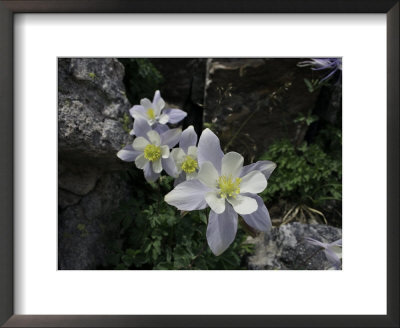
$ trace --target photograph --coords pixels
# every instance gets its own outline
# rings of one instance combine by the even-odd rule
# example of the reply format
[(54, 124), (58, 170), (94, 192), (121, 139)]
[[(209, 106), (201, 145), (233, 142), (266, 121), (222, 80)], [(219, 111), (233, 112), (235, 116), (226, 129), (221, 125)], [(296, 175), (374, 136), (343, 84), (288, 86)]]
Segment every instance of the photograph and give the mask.
[(289, 327), (399, 327), (399, 205), (399, 0), (311, 1), (209, 1), (188, 3), (184, 1), (142, 1), (0, 0), (0, 98), (1, 124), (0, 189), (0, 327)]
[(58, 270), (342, 270), (342, 57), (291, 58), (185, 58), (77, 58), (58, 57), (57, 62), (58, 130)]

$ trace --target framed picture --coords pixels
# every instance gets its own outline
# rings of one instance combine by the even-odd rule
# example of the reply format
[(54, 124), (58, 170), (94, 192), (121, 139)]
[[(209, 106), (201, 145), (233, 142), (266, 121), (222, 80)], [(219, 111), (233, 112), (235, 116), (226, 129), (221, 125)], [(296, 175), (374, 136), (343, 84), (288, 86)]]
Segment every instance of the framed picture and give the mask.
[(398, 326), (398, 152), (399, 1), (307, 2), (287, 1), (214, 3), (95, 1), (86, 4), (67, 1), (0, 1), (1, 43), (1, 143), (3, 154), (0, 159), (1, 226), (0, 321), (5, 326), (211, 326)]

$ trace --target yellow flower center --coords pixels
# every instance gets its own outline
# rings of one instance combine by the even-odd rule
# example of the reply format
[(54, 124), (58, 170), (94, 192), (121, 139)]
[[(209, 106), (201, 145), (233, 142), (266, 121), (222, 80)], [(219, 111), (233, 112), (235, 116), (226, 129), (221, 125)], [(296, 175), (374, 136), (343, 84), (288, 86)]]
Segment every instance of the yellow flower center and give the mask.
[(154, 161), (160, 159), (161, 155), (161, 147), (151, 144), (150, 144), (146, 146), (144, 150), (144, 156), (147, 160), (152, 161)]
[(220, 197), (224, 198), (231, 197), (236, 198), (237, 194), (241, 193), (240, 192), (240, 184), (242, 180), (242, 179), (239, 178), (233, 179), (232, 176), (220, 176), (218, 180), (218, 183), (220, 191), (219, 190)]
[(195, 172), (198, 166), (198, 165), (197, 161), (190, 156), (186, 156), (186, 157), (181, 167), (184, 172), (187, 173), (191, 173)]
[(155, 113), (153, 109), (151, 108), (150, 107), (147, 111), (147, 114), (150, 119), (155, 119)]

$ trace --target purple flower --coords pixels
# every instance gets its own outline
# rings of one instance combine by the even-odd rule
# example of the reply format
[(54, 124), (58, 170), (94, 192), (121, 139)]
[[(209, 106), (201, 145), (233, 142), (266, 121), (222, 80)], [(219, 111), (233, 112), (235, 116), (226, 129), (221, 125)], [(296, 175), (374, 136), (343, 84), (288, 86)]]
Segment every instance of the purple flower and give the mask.
[(272, 227), (268, 211), (262, 200), (257, 194), (263, 191), (267, 185), (267, 179), (277, 165), (268, 161), (260, 162), (243, 167), (243, 157), (234, 151), (224, 155), (220, 147), (219, 139), (211, 130), (205, 129), (200, 138), (198, 148), (198, 161), (200, 168), (197, 178), (181, 183), (165, 196), (165, 201), (183, 211), (200, 210), (209, 206), (211, 209), (206, 233), (208, 244), (214, 254), (218, 256), (224, 252), (234, 240), (236, 234), (238, 221), (238, 214), (240, 214), (248, 225), (260, 231), (267, 231)]
[(134, 140), (132, 144), (125, 147), (118, 152), (117, 156), (122, 160), (129, 162), (135, 161), (136, 166), (140, 169), (143, 169), (145, 178), (149, 182), (153, 182), (158, 179), (163, 168), (166, 172), (166, 173), (174, 177), (178, 176), (175, 164), (170, 154), (170, 149), (174, 147), (179, 141), (181, 134), (181, 129), (174, 129), (168, 130), (160, 134), (156, 131), (152, 130), (146, 119), (138, 118), (134, 122), (134, 129), (137, 136)]
[(171, 151), (171, 155), (175, 162), (179, 176), (174, 182), (174, 186), (175, 186), (184, 181), (192, 179), (197, 177), (198, 168), (197, 153), (197, 148), (196, 146), (198, 137), (193, 127), (194, 126), (190, 126), (182, 132), (181, 138), (179, 144), (179, 148), (175, 148)]
[[(154, 95), (153, 102), (146, 98), (140, 100), (140, 105), (135, 105), (130, 109), (130, 113), (132, 117), (136, 120), (138, 118), (145, 119), (153, 129), (160, 133), (165, 132), (168, 128), (167, 123), (178, 123), (187, 116), (186, 112), (179, 109), (165, 109), (165, 101), (161, 97), (160, 92), (161, 91), (157, 90)], [(135, 128), (129, 133), (132, 135), (136, 134)]]
[(341, 265), (342, 249), (342, 239), (337, 240), (331, 243), (324, 243), (309, 237), (305, 237), (304, 240), (308, 242), (308, 243), (312, 245), (317, 246), (323, 249), (326, 257), (329, 262), (335, 267), (333, 268), (339, 269)]
[(311, 66), (312, 71), (313, 70), (330, 70), (330, 72), (323, 78), (322, 78), (320, 82), (322, 82), (330, 78), (335, 72), (343, 70), (342, 69), (342, 59), (340, 58), (320, 58), (318, 59), (312, 59), (308, 61), (299, 62), (297, 65), (300, 67), (304, 67)]

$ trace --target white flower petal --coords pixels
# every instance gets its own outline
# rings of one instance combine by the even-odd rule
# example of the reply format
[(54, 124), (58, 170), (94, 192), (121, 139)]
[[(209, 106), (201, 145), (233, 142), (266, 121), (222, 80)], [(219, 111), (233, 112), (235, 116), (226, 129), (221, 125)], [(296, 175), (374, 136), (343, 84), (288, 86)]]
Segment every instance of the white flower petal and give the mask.
[(186, 173), (186, 180), (197, 179), (198, 173), (196, 172), (192, 172), (194, 173)]
[(152, 144), (157, 145), (155, 146), (160, 146), (161, 144), (161, 140), (160, 136), (156, 131), (152, 130), (148, 132), (147, 131), (147, 136)]
[(157, 90), (154, 95), (153, 100), (153, 108), (156, 116), (159, 116), (161, 112), (165, 105), (165, 102), (162, 97), (161, 99), (160, 91), (158, 90)]
[(180, 148), (175, 148), (171, 150), (171, 155), (179, 170), (181, 171), (181, 166), (185, 159), (186, 155), (184, 151)]
[(153, 106), (151, 101), (149, 99), (145, 98), (143, 100), (142, 98), (140, 102), (141, 106), (143, 106), (146, 110), (151, 109), (152, 109)]
[(133, 162), (136, 158), (138, 156), (142, 153), (141, 151), (137, 151), (133, 149), (132, 145), (127, 145), (117, 153), (117, 155), (121, 160), (129, 162)]
[(149, 162), (144, 166), (143, 171), (144, 169), (144, 174), (146, 181), (150, 182), (154, 182), (155, 181), (159, 178), (160, 174), (159, 173), (155, 173), (152, 168), (151, 162)]
[(219, 198), (218, 196), (218, 192), (216, 191), (210, 191), (212, 192), (208, 192), (205, 196), (207, 203), (210, 207), (215, 213), (220, 214), (224, 212), (225, 210), (225, 199), (223, 198)]
[(153, 161), (152, 164), (153, 171), (156, 173), (160, 173), (161, 172), (163, 168), (162, 166), (161, 159), (160, 159)]
[(254, 194), (262, 192), (267, 186), (267, 181), (264, 175), (259, 171), (252, 171), (243, 177), (241, 182), (240, 185), (240, 192), (243, 193), (250, 193)]
[(221, 175), (226, 177), (231, 176), (234, 178), (238, 177), (242, 169), (244, 160), (243, 156), (238, 153), (234, 152), (229, 152), (223, 156), (222, 160)]
[(314, 239), (310, 237), (304, 237), (303, 239), (309, 243), (309, 244), (319, 247), (326, 249), (328, 245), (327, 244)]
[(234, 240), (237, 232), (238, 216), (236, 212), (231, 208), (233, 207), (226, 203), (226, 207), (224, 213), (218, 214), (211, 210), (210, 212), (206, 235), (208, 244), (213, 253), (218, 256), (224, 252), (230, 245)]
[(179, 145), (187, 154), (188, 152), (188, 148), (191, 146), (195, 146), (197, 142), (197, 138), (198, 138), (193, 126), (191, 125), (183, 131), (180, 140)]
[(192, 157), (197, 160), (197, 147), (195, 146), (189, 146), (188, 149), (187, 154), (191, 156)]
[(159, 90), (156, 90), (153, 97), (153, 102), (151, 103), (155, 104), (159, 104), (158, 103), (160, 100), (161, 98), (162, 100), (161, 95)]
[(235, 211), (239, 214), (243, 215), (250, 214), (254, 212), (258, 209), (258, 205), (256, 200), (250, 197), (244, 196), (240, 194), (236, 196), (236, 198), (231, 197), (227, 198), (228, 202), (232, 205)]
[(184, 119), (187, 115), (187, 113), (179, 109), (166, 109), (165, 108), (164, 113), (168, 115), (169, 119), (169, 123), (174, 124), (179, 122)]
[(168, 123), (169, 119), (169, 116), (166, 114), (161, 114), (158, 119), (158, 121), (160, 124), (164, 124)]
[(342, 247), (342, 239), (339, 239), (329, 244), (329, 248), (331, 246), (338, 246)]
[(338, 258), (342, 258), (342, 248), (343, 247), (335, 245), (337, 246), (330, 246), (326, 249), (328, 249), (335, 253)]
[(203, 184), (198, 180), (189, 180), (179, 184), (170, 192), (163, 199), (169, 204), (176, 207), (180, 210), (187, 211), (198, 210), (203, 209), (207, 207), (207, 203), (205, 199), (205, 194), (211, 190)]
[(144, 154), (139, 155), (136, 159), (135, 162), (135, 163), (137, 167), (137, 168), (142, 169), (144, 169), (145, 165), (149, 162), (144, 156)]
[(134, 105), (129, 111), (132, 117), (136, 119), (138, 118), (147, 119), (146, 111), (144, 107), (139, 105)]
[(216, 169), (211, 162), (204, 162), (201, 166), (198, 175), (198, 179), (202, 182), (209, 187), (214, 189), (217, 187), (218, 181), (217, 181), (219, 177), (218, 173)]
[(221, 172), (221, 165), (222, 159), (224, 154), (223, 153), (220, 146), (220, 142), (218, 138), (211, 130), (207, 128), (202, 133), (199, 140), (198, 147), (198, 161), (200, 165), (207, 161), (212, 163), (219, 173)]
[(337, 269), (339, 269), (341, 264), (340, 258), (333, 251), (329, 249), (325, 249), (324, 252), (328, 261)]
[(143, 137), (139, 137), (135, 138), (132, 144), (133, 149), (139, 151), (144, 151), (145, 147), (150, 144), (148, 140)]
[(161, 150), (162, 158), (168, 158), (170, 155), (170, 151), (168, 146), (164, 145), (165, 146), (161, 146)]
[(134, 121), (133, 125), (133, 129), (136, 136), (139, 137), (146, 137), (147, 133), (147, 132), (151, 130), (151, 128), (147, 120), (147, 119), (140, 118), (136, 118)]
[(277, 166), (274, 162), (268, 161), (258, 161), (258, 162), (248, 165), (244, 166), (240, 174), (241, 177), (246, 175), (250, 172), (256, 170), (261, 171), (262, 175), (263, 173), (267, 180), (268, 179), (276, 167)]
[(179, 173), (178, 172), (174, 161), (172, 157), (167, 157), (169, 158), (163, 158), (161, 159), (162, 163), (162, 166), (166, 173), (172, 177), (177, 178)]
[(160, 134), (160, 135), (169, 130), (169, 127), (168, 126), (163, 124), (155, 123), (155, 125), (153, 127), (154, 130)]
[(170, 148), (171, 149), (172, 148), (178, 143), (182, 132), (180, 128), (175, 128), (177, 129), (171, 129), (161, 134), (161, 138), (163, 146), (164, 145), (168, 145)]
[(253, 198), (257, 201), (258, 207), (258, 209), (254, 212), (250, 214), (245, 215), (241, 215), (246, 223), (251, 227), (257, 230), (261, 231), (266, 232), (270, 230), (272, 225), (269, 213), (261, 197), (254, 195), (247, 194), (246, 196)]

